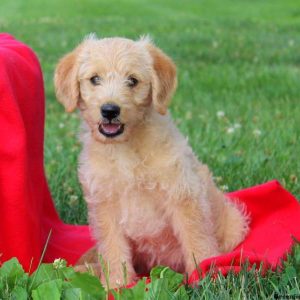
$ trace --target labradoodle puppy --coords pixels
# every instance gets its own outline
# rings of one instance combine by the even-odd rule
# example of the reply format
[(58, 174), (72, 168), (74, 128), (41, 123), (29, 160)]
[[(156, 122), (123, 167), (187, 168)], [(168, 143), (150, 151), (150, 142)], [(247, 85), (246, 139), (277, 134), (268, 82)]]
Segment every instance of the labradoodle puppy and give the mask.
[(166, 265), (178, 271), (191, 273), (195, 268), (195, 260), (199, 262), (206, 258), (231, 250), (243, 240), (248, 230), (248, 219), (243, 208), (228, 200), (215, 185), (207, 166), (198, 161), (190, 146), (174, 124), (167, 108), (176, 87), (176, 68), (172, 60), (147, 38), (134, 41), (123, 38), (110, 38), (98, 39), (94, 36), (89, 36), (75, 49), (60, 60), (55, 71), (55, 85), (58, 101), (63, 104), (68, 113), (78, 108), (82, 117), (82, 125), (81, 139), (83, 147), (79, 160), (79, 175), (88, 207), (89, 221), (95, 238), (98, 242), (96, 247), (80, 261), (90, 260), (93, 253), (100, 253), (105, 261), (109, 263), (111, 284), (121, 283), (123, 268), (125, 262), (129, 280), (133, 279), (137, 273), (145, 273), (156, 264)]

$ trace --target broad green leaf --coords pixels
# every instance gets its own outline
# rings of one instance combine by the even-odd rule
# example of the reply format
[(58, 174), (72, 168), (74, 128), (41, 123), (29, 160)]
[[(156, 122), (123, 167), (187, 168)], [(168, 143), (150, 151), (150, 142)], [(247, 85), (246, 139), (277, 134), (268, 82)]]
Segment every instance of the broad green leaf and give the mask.
[(34, 289), (43, 283), (53, 280), (58, 278), (56, 270), (54, 269), (52, 264), (41, 264), (39, 268), (30, 276), (30, 282), (29, 286), (32, 291)]
[(168, 289), (172, 291), (173, 291), (177, 290), (180, 285), (182, 284), (184, 277), (184, 275), (176, 272), (169, 268), (164, 268), (161, 272), (160, 276), (162, 277), (160, 278), (167, 278), (168, 280)]
[(141, 300), (146, 299), (147, 292), (146, 291), (146, 278), (142, 278), (144, 279), (139, 280), (135, 286), (131, 288), (122, 288), (119, 290), (118, 291), (112, 290), (111, 291), (114, 296), (115, 299), (118, 299), (118, 297), (123, 300)]
[(147, 291), (146, 290), (146, 278), (142, 278), (144, 279), (139, 280), (136, 285), (132, 288), (131, 289), (133, 294), (133, 298), (131, 299), (141, 300), (146, 298)]
[(157, 266), (153, 268), (152, 269), (150, 272), (150, 274), (151, 282), (155, 280), (160, 278), (160, 275), (163, 270), (169, 267), (161, 266)]
[(52, 280), (48, 282), (43, 283), (36, 288), (36, 289), (32, 291), (32, 296), (33, 300), (43, 300), (47, 299), (52, 300), (59, 300), (61, 299), (62, 289), (62, 280), (60, 279), (55, 279), (57, 280)]
[(168, 267), (160, 266), (156, 266), (158, 267), (153, 268), (150, 273), (151, 281), (154, 281), (158, 279), (159, 278), (167, 278), (168, 280), (168, 289), (172, 291), (174, 291), (182, 284), (184, 277), (184, 275), (176, 272), (171, 269)]
[(92, 298), (90, 299), (95, 299), (99, 300), (100, 299), (105, 298), (105, 291), (103, 287), (98, 278), (87, 273), (79, 273), (77, 272), (73, 274), (73, 275), (70, 279), (70, 284), (75, 288), (79, 288), (85, 293), (91, 296)]
[(71, 278), (73, 275), (74, 277), (75, 272), (73, 268), (71, 267), (64, 267), (57, 270), (57, 276), (62, 279), (67, 279), (67, 280)]
[(98, 300), (105, 299), (105, 297), (96, 297), (92, 296), (88, 293), (79, 288), (68, 288), (63, 292), (62, 297), (63, 300)]
[(175, 299), (182, 300), (189, 300), (189, 298), (186, 290), (184, 286), (183, 285), (175, 292), (174, 297), (175, 295)]
[(172, 294), (168, 289), (168, 279), (166, 278), (161, 278), (155, 280), (148, 285), (149, 290), (147, 296), (147, 300), (157, 299), (162, 300), (169, 300), (172, 298)]
[(21, 286), (15, 286), (15, 287), (12, 292), (11, 295), (11, 300), (27, 300), (28, 298), (28, 294), (25, 288)]
[[(139, 298), (136, 298), (135, 298), (133, 294), (133, 291), (130, 289), (122, 288), (124, 289), (119, 290), (119, 292), (113, 293), (112, 291), (112, 295), (113, 294), (115, 299), (128, 300), (134, 300)], [(144, 298), (140, 298), (138, 299), (141, 300)]]
[(69, 288), (65, 290), (64, 291), (62, 297), (62, 299), (67, 300), (75, 300), (80, 299), (80, 300), (84, 297), (82, 297), (82, 292), (80, 288)]
[(5, 278), (6, 278), (7, 282), (9, 285), (10, 286), (14, 285), (18, 279), (22, 278), (23, 280), (23, 275), (25, 274), (23, 269), (19, 262), (16, 258), (13, 258), (8, 261), (5, 262), (0, 269), (0, 277)]

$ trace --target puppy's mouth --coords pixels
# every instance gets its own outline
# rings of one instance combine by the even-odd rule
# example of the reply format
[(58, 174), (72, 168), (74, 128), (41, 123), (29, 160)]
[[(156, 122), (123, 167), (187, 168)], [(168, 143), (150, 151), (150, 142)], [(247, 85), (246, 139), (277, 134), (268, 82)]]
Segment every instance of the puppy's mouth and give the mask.
[(99, 125), (98, 129), (100, 133), (106, 137), (111, 138), (113, 138), (117, 136), (122, 134), (124, 130), (124, 124), (117, 120), (107, 121), (109, 120), (103, 120)]

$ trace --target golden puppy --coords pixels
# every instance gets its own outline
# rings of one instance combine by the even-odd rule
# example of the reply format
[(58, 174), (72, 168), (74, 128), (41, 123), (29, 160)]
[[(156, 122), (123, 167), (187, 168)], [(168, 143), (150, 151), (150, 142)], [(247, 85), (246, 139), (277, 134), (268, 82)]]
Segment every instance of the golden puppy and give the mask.
[(73, 51), (62, 58), (55, 71), (55, 84), (57, 97), (69, 113), (78, 107), (81, 113), (83, 124), (81, 139), (83, 146), (79, 161), (79, 175), (88, 207), (89, 220), (95, 238), (98, 242), (97, 250), (110, 265), (110, 280), (113, 285), (121, 281), (123, 277), (122, 264), (126, 263), (129, 281), (133, 279), (136, 273), (146, 272), (157, 264), (166, 265), (180, 272), (192, 272), (195, 268), (195, 260), (199, 262), (206, 258), (231, 250), (242, 241), (248, 231), (248, 219), (243, 210), (227, 199), (216, 187), (207, 166), (199, 162), (186, 140), (175, 126), (168, 111), (168, 105), (176, 88), (176, 68), (171, 59), (146, 38), (135, 41), (123, 38), (110, 38), (98, 39), (94, 36), (90, 36)]

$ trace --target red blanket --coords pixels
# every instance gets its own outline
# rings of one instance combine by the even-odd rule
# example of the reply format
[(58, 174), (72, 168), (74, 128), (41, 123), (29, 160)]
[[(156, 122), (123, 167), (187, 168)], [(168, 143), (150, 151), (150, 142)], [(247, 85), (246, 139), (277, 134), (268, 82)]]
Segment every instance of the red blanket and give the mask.
[[(16, 256), (28, 272), (32, 261), (31, 272), (35, 269), (39, 261), (48, 235), (52, 228), (52, 233), (44, 259), (45, 262), (50, 262), (59, 257), (66, 259), (70, 264), (74, 264), (83, 253), (95, 244), (90, 235), (88, 226), (65, 225), (59, 218), (50, 195), (44, 173), (43, 160), (44, 100), (43, 79), (39, 63), (37, 58), (30, 48), (6, 34), (0, 34), (0, 216), (0, 246), (1, 262)], [(240, 262), (246, 258), (252, 263), (265, 262), (269, 267), (274, 268), (291, 248), (293, 242), (292, 235), (300, 240), (300, 207), (296, 199), (288, 192), (283, 189), (278, 182), (273, 181), (265, 184), (229, 194), (230, 197), (236, 198), (245, 203), (252, 219), (250, 233), (242, 244), (230, 253), (203, 261), (199, 265), (204, 272), (208, 270), (212, 262), (225, 273), (232, 265), (237, 271), (240, 267)], [(198, 279), (198, 275), (195, 271), (190, 277), (190, 283)]]
[(1, 217), (0, 224), (0, 259), (4, 261), (14, 256), (18, 258), (27, 271), (32, 261), (32, 271), (37, 266), (48, 235), (52, 228), (52, 233), (44, 261), (49, 262), (59, 257), (66, 258), (70, 264), (74, 264), (81, 255), (91, 247), (94, 243), (91, 239), (88, 226), (77, 226), (64, 224), (59, 218), (52, 201), (44, 174), (43, 157), (44, 127), (44, 98), (43, 79), (38, 59), (30, 48), (7, 34), (0, 34), (0, 213)]

